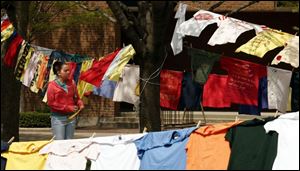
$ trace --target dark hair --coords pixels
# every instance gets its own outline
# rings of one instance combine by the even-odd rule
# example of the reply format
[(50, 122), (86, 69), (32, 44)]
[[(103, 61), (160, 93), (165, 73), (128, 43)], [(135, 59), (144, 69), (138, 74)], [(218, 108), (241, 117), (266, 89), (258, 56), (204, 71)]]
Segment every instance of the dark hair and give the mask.
[(56, 61), (53, 65), (53, 70), (54, 74), (58, 76), (58, 72), (62, 69), (62, 67), (65, 63), (58, 61)]

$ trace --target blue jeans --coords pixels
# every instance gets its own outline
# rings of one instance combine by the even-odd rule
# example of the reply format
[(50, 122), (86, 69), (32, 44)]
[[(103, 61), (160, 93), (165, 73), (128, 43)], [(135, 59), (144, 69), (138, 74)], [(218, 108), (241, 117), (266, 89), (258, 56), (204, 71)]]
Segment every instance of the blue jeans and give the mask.
[(57, 140), (72, 139), (74, 135), (76, 123), (76, 119), (68, 120), (67, 116), (53, 116), (52, 114), (51, 119), (51, 125), (53, 136), (55, 136), (55, 138), (53, 139)]

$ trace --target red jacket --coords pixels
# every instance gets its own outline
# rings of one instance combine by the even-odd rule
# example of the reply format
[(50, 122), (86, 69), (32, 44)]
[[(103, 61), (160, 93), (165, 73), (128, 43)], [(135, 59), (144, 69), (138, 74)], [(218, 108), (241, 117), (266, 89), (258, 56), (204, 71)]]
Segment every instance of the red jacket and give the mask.
[(52, 112), (63, 114), (66, 114), (74, 112), (74, 108), (76, 105), (79, 109), (79, 107), (83, 107), (84, 105), (82, 101), (79, 97), (75, 82), (71, 80), (67, 82), (67, 86), (68, 92), (67, 92), (59, 85), (54, 81), (49, 82), (47, 92), (47, 98), (48, 104), (51, 109), (51, 113)]

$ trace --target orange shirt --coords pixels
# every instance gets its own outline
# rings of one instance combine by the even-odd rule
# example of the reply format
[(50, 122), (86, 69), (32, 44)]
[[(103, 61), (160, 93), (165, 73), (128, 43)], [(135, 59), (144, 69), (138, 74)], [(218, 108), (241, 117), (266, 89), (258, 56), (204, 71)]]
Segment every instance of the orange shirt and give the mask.
[(225, 134), (227, 133), (228, 129), (240, 123), (240, 121), (236, 121), (238, 122), (223, 123), (211, 125), (203, 126), (196, 130), (190, 135), (189, 140), (186, 147), (187, 155), (187, 164), (186, 169), (189, 170), (227, 170), (227, 166), (229, 161), (230, 153), (230, 149), (229, 142), (225, 140)]

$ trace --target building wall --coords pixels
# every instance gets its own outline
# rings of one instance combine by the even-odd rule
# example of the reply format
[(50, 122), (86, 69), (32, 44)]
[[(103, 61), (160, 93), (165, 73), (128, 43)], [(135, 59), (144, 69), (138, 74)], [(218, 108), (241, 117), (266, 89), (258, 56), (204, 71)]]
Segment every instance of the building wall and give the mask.
[[(72, 54), (77, 53), (83, 55), (87, 55), (94, 58), (98, 58), (109, 53), (113, 51), (117, 48), (121, 46), (121, 41), (120, 28), (118, 24), (113, 23), (109, 21), (99, 21), (99, 23), (76, 25), (71, 27), (58, 29), (46, 34), (37, 33), (37, 38), (32, 44), (52, 49), (61, 50), (67, 53)], [(114, 115), (119, 112), (118, 108), (119, 104), (115, 103), (111, 100), (103, 98), (99, 96), (92, 95), (85, 99), (86, 108), (82, 111), (82, 115), (87, 116), (110, 116)], [(25, 95), (24, 102), (24, 111), (49, 111), (46, 106), (42, 101), (42, 97), (36, 94), (31, 92), (27, 87), (22, 87)], [(105, 1), (90, 1), (88, 5), (90, 7), (94, 7), (98, 6), (102, 9), (108, 10), (108, 6)], [(55, 19), (54, 22), (58, 22), (63, 20), (66, 16), (82, 12), (82, 8), (77, 11), (68, 11), (64, 12)]]

